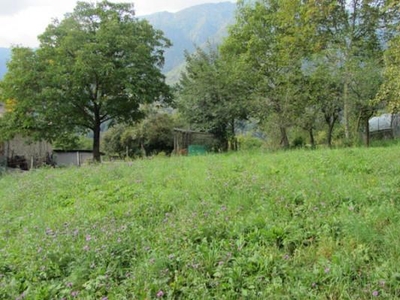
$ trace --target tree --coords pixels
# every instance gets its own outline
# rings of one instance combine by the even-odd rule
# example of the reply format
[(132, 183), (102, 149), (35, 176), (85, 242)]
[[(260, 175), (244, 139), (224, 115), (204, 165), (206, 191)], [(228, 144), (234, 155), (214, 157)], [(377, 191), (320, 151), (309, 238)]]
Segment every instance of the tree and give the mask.
[(280, 132), (280, 143), (283, 148), (289, 148), (288, 128), (293, 125), (294, 113), (297, 109), (298, 102), (305, 98), (300, 96), (303, 91), (304, 75), (302, 71), (303, 63), (310, 50), (315, 29), (312, 21), (313, 15), (312, 11), (308, 9), (308, 4), (299, 0), (262, 0), (250, 4), (245, 1), (238, 1), (238, 12), (235, 25), (231, 27), (228, 37), (222, 47), (224, 55), (228, 54), (232, 57), (240, 57), (241, 62), (247, 65), (247, 76), (251, 78), (252, 88), (251, 96), (257, 99), (253, 114), (262, 120), (269, 118), (275, 122)]
[(41, 46), (35, 51), (24, 48), (14, 48), (9, 70), (2, 83), (3, 91), (3, 99), (11, 98), (16, 100), (15, 114), (25, 128), (37, 133), (39, 137), (52, 140), (60, 130), (69, 131), (93, 131), (93, 154), (96, 161), (100, 161), (100, 126), (110, 120), (117, 122), (133, 122), (143, 117), (142, 104), (171, 99), (169, 89), (161, 72), (161, 68), (164, 62), (163, 49), (170, 46), (170, 42), (164, 37), (161, 31), (155, 30), (146, 20), (139, 20), (134, 17), (133, 4), (103, 1), (96, 4), (78, 2), (76, 8), (61, 21), (53, 21), (39, 38)]
[[(319, 40), (322, 46), (318, 53), (326, 57), (326, 62), (339, 72), (342, 79), (340, 83), (340, 97), (343, 109), (343, 121), (345, 132), (345, 139), (349, 143), (357, 132), (359, 115), (361, 111), (369, 111), (368, 104), (372, 94), (371, 87), (373, 86), (376, 92), (378, 88), (376, 76), (372, 79), (366, 71), (374, 71), (367, 66), (372, 64), (379, 69), (381, 64), (382, 50), (387, 41), (393, 34), (393, 26), (397, 21), (399, 16), (391, 0), (329, 0), (325, 1), (315, 1), (317, 9), (315, 21), (318, 25)], [(360, 91), (361, 85), (368, 80), (374, 80), (372, 85), (363, 87), (368, 89), (368, 95)], [(366, 119), (369, 113), (363, 115)]]
[(177, 106), (182, 114), (195, 129), (207, 130), (215, 134), (224, 150), (228, 149), (228, 144), (230, 141), (231, 149), (236, 149), (235, 126), (238, 120), (243, 120), (247, 118), (248, 111), (248, 107), (244, 101), (244, 94), (246, 90), (242, 88), (244, 80), (238, 77), (237, 70), (235, 71), (232, 66), (222, 59), (218, 51), (210, 49), (209, 53), (199, 48), (194, 54), (190, 55), (186, 54), (186, 70), (182, 75), (178, 87), (178, 93)]
[(180, 122), (176, 120), (175, 116), (167, 113), (153, 112), (139, 123), (128, 126), (125, 124), (118, 124), (107, 131), (104, 135), (103, 140), (104, 149), (106, 153), (114, 155), (116, 154), (122, 157), (129, 156), (131, 157), (147, 155), (153, 155), (162, 152), (169, 154), (171, 153), (174, 147), (174, 141), (173, 130)]
[(376, 99), (380, 102), (384, 102), (387, 106), (389, 111), (393, 113), (398, 113), (400, 110), (400, 37), (395, 37), (390, 43), (388, 48), (385, 52), (384, 59), (384, 82)]

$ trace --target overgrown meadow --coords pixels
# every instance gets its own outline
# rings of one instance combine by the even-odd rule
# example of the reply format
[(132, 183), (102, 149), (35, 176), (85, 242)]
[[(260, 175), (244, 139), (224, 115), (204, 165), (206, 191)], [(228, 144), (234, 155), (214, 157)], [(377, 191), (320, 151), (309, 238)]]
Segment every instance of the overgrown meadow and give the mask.
[(275, 299), (394, 299), (400, 297), (400, 147), (385, 148), (303, 151), (272, 153), (239, 153), (193, 157), (161, 158), (74, 168), (46, 169), (0, 177), (0, 299)]

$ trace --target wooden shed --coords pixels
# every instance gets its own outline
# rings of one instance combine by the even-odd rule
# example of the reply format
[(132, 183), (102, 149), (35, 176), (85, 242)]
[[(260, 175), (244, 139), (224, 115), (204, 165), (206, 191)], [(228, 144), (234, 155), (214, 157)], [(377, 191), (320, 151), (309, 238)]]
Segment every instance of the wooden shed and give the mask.
[(189, 148), (192, 146), (202, 146), (208, 150), (208, 151), (212, 150), (218, 145), (218, 141), (212, 133), (197, 131), (175, 128), (174, 131), (174, 154), (183, 155), (189, 154)]

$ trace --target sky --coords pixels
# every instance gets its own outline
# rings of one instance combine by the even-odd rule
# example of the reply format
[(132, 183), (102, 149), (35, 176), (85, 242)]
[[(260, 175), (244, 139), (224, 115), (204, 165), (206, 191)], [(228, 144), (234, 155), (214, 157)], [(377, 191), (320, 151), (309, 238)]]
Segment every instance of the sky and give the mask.
[[(77, 0), (0, 0), (0, 47), (8, 48), (15, 45), (30, 47), (37, 47), (38, 43), (37, 36), (44, 32), (47, 26), (51, 23), (54, 18), (62, 19), (65, 13), (72, 12), (76, 4)], [(204, 3), (213, 3), (230, 1), (235, 2), (234, 0), (116, 0), (109, 0), (112, 2), (133, 2), (135, 6), (136, 15), (140, 16), (162, 11), (176, 12), (188, 7)], [(95, 0), (86, 0), (89, 2), (95, 2)]]

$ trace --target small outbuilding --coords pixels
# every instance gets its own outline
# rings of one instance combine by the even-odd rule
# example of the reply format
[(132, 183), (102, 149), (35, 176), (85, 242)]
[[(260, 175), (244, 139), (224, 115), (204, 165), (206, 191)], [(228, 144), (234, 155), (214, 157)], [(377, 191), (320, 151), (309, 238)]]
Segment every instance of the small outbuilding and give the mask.
[(202, 154), (213, 149), (218, 146), (218, 141), (212, 133), (196, 131), (184, 129), (174, 128), (174, 153), (180, 155), (193, 155)]
[[(53, 150), (53, 159), (57, 166), (70, 166), (74, 165), (76, 166), (80, 166), (85, 163), (91, 162), (93, 159), (93, 151), (91, 150)], [(104, 155), (103, 152), (102, 155)]]
[(387, 113), (379, 116), (374, 117), (369, 120), (370, 137), (374, 139), (391, 139), (400, 137), (400, 114), (393, 114)]

